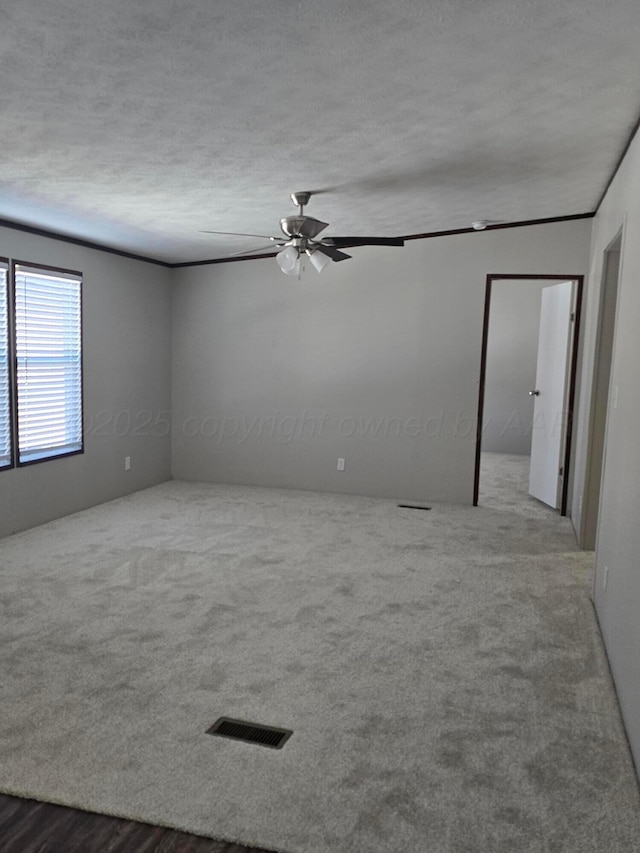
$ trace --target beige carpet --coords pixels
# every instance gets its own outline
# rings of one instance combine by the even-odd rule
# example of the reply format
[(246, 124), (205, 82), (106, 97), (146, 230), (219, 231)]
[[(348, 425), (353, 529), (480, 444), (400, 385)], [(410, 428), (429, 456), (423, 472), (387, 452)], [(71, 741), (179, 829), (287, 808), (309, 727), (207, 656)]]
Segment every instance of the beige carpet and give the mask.
[[(640, 842), (638, 790), (590, 601), (591, 555), (577, 552), (569, 522), (521, 494), (485, 496), (479, 509), (435, 505), (430, 512), (398, 509), (393, 501), (289, 491), (171, 482), (0, 541), (0, 756), (0, 790), (174, 826), (210, 836), (293, 853), (539, 853), (638, 853)], [(282, 752), (211, 737), (203, 733), (221, 714), (295, 730)], [(494, 472), (497, 486), (514, 475)]]

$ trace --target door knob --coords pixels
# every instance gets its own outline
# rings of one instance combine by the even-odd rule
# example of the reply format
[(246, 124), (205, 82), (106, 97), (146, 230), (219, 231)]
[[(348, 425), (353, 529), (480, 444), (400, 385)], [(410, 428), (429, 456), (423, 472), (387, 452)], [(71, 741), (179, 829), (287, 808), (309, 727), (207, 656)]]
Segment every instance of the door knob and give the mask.
[(538, 396), (540, 395), (540, 391), (538, 390), (531, 390), (528, 392), (529, 396)]

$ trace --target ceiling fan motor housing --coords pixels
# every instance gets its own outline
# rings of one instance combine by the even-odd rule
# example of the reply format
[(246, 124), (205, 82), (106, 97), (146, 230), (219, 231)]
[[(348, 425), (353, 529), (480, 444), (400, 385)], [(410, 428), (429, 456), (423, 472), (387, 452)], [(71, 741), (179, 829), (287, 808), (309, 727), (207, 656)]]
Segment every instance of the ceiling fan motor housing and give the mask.
[(312, 239), (323, 230), (328, 227), (328, 223), (323, 222), (312, 217), (308, 217), (303, 215), (283, 217), (280, 221), (280, 228), (287, 237), (303, 236)]

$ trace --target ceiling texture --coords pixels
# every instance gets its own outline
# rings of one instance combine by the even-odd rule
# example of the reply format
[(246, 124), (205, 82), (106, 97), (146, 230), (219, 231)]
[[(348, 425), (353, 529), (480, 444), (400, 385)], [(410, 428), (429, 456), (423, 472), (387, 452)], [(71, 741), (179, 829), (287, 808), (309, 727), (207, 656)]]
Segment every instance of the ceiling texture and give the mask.
[(322, 189), (304, 212), (330, 223), (323, 235), (400, 236), (467, 228), (477, 219), (517, 222), (593, 212), (640, 114), (640, 2), (627, 0), (312, 0), (0, 0), (0, 217), (171, 263), (216, 259), (265, 244), (262, 240), (201, 234), (202, 229), (279, 235), (279, 218), (295, 213), (289, 192)]

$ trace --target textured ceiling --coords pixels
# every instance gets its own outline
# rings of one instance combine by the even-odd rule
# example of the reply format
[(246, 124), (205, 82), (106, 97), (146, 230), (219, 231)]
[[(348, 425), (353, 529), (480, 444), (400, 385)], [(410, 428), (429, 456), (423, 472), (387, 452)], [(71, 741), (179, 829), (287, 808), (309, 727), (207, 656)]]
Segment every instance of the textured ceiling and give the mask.
[(217, 257), (263, 245), (264, 241), (199, 234), (202, 229), (278, 234), (278, 219), (295, 211), (287, 195), (294, 190), (332, 188), (312, 199), (306, 212), (331, 223), (326, 233), (391, 236), (463, 228), (480, 218), (510, 222), (592, 212), (640, 112), (640, 3), (636, 0), (381, 0), (308, 0), (1, 0), (0, 7), (0, 216), (175, 263)]

